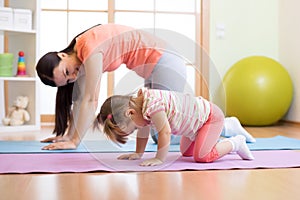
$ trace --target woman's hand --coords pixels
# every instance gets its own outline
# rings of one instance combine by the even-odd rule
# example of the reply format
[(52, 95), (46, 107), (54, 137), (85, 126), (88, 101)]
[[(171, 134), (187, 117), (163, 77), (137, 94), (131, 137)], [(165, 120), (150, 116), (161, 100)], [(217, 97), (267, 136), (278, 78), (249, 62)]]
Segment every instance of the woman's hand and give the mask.
[(49, 143), (49, 142), (53, 143), (58, 142), (67, 141), (70, 139), (66, 136), (57, 136), (53, 137), (50, 137), (42, 140), (39, 142), (45, 143)]
[(52, 143), (42, 148), (42, 150), (55, 150), (70, 149), (76, 149), (77, 147), (77, 146), (74, 142), (70, 141), (60, 141), (62, 142), (58, 142)]
[(142, 154), (138, 153), (133, 153), (129, 154), (124, 154), (118, 157), (118, 159), (127, 160), (136, 160), (141, 158), (142, 156)]
[(157, 158), (152, 158), (147, 160), (146, 160), (141, 163), (140, 166), (153, 166), (160, 165), (164, 162)]

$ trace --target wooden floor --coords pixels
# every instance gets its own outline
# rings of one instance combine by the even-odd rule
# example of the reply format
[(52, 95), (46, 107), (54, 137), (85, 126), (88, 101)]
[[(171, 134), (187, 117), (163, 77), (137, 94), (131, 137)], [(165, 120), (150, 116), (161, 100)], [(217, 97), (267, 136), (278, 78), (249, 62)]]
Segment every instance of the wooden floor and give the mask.
[[(104, 172), (94, 173), (72, 173), (50, 174), (5, 174), (0, 176), (0, 199), (7, 200), (74, 200), (80, 199), (87, 200), (99, 199), (118, 200), (133, 200), (137, 199), (146, 200), (150, 199), (163, 200), (175, 200), (177, 199), (184, 200), (202, 199), (215, 200), (293, 200), (300, 199), (300, 168), (288, 168), (284, 169), (265, 169), (243, 170), (217, 170), (195, 171), (160, 172), (128, 173), (108, 173)], [(245, 127), (254, 137), (271, 137), (279, 135), (300, 139), (300, 125), (283, 123), (270, 127)], [(23, 133), (0, 133), (0, 140), (39, 140), (50, 135), (51, 129), (44, 127), (41, 131), (37, 132)], [(2, 159), (0, 162), (6, 162)]]

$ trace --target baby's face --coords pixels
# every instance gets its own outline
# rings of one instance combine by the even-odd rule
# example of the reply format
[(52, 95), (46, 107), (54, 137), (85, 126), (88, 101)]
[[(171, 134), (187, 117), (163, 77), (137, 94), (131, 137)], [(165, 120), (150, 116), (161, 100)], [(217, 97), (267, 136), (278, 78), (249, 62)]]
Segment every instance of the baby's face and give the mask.
[(127, 134), (125, 135), (130, 135), (131, 134), (138, 128), (132, 120), (127, 126), (122, 128), (122, 132), (123, 131)]

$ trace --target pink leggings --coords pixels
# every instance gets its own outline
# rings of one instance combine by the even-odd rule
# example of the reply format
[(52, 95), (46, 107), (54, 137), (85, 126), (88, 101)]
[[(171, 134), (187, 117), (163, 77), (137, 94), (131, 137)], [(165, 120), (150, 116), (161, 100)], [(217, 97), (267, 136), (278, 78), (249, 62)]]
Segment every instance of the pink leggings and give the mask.
[(208, 119), (206, 123), (199, 129), (196, 137), (194, 141), (191, 141), (188, 137), (182, 136), (180, 143), (180, 150), (183, 156), (193, 156), (196, 162), (213, 162), (219, 158), (219, 154), (216, 149), (215, 146), (217, 143), (221, 134), (223, 127), (224, 119), (224, 115), (220, 108), (215, 105), (211, 102), (211, 111)]

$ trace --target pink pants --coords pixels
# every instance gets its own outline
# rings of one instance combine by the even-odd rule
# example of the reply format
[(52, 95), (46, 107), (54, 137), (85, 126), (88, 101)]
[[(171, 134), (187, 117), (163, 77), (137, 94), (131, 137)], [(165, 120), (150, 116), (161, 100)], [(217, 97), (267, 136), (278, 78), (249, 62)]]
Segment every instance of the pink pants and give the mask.
[(193, 156), (196, 162), (213, 162), (219, 158), (219, 154), (215, 147), (218, 141), (222, 131), (224, 123), (224, 115), (221, 109), (217, 106), (211, 103), (211, 111), (208, 119), (206, 123), (199, 129), (196, 137), (194, 141), (191, 141), (188, 137), (182, 136), (180, 143), (180, 150), (183, 156)]

